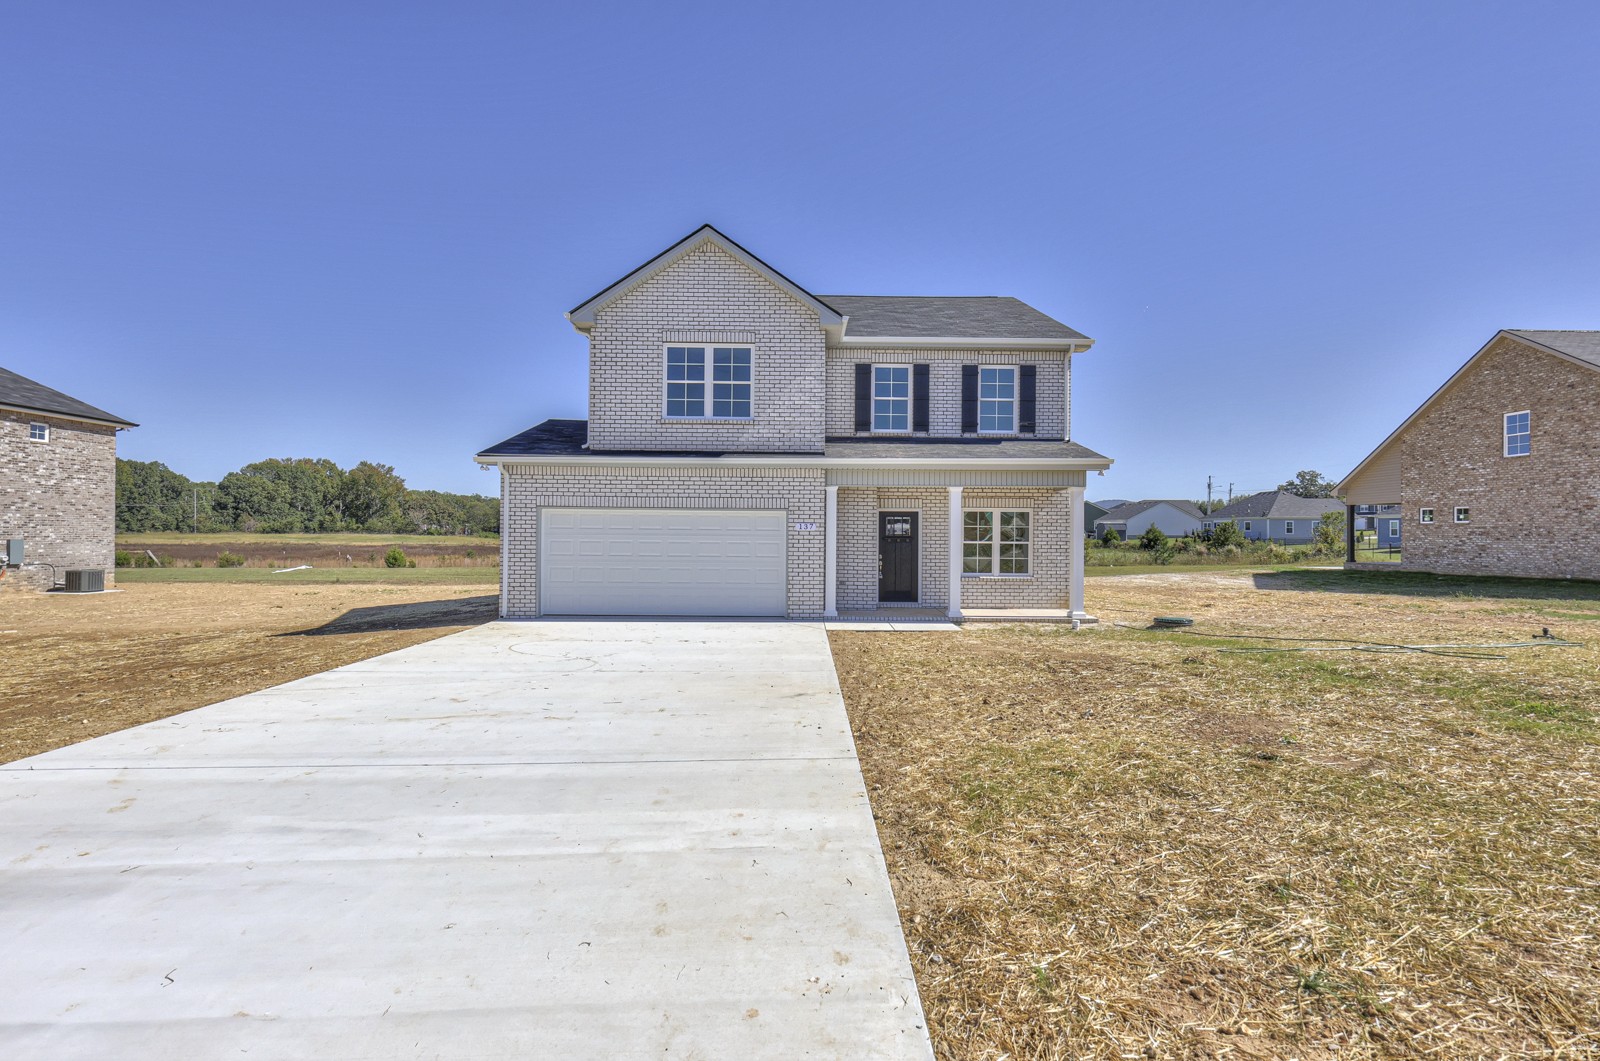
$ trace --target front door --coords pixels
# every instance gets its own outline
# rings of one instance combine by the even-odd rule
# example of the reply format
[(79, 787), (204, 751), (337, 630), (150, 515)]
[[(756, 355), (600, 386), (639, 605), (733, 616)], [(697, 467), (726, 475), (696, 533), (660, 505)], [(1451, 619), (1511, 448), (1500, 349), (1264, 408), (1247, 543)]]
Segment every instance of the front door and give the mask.
[(879, 601), (884, 602), (917, 602), (918, 596), (918, 512), (880, 512), (879, 579)]

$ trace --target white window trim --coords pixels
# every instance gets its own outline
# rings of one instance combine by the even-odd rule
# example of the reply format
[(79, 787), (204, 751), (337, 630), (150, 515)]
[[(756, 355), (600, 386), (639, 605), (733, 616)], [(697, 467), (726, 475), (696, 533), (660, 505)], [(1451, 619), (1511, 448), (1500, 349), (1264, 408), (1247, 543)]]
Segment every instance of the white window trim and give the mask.
[[(1018, 423), (1020, 411), (1020, 377), (1019, 366), (979, 364), (978, 386), (979, 394), (977, 407), (978, 419), (978, 433), (993, 435), (1014, 435), (1018, 433)], [(983, 399), (982, 394), (982, 375), (985, 370), (995, 370), (1009, 372), (1011, 377), (1012, 399)], [(986, 429), (982, 427), (984, 401), (994, 402), (1009, 401), (1011, 425), (1010, 429)], [(1008, 509), (1004, 511), (1022, 511)]]
[[(905, 435), (912, 434), (914, 429), (915, 379), (915, 369), (911, 363), (872, 363), (869, 392), (870, 410), (870, 433), (885, 435)], [(906, 399), (906, 429), (878, 428), (877, 423), (876, 402), (880, 399), (876, 397), (877, 372), (880, 368), (906, 369), (908, 376), (907, 380), (908, 392)], [(898, 402), (901, 399), (883, 399)]]
[[(701, 341), (683, 341), (662, 343), (660, 375), (662, 388), (661, 395), (661, 419), (668, 422), (748, 423), (756, 418), (756, 408), (754, 382), (756, 357), (754, 344), (745, 343), (725, 343)], [(714, 407), (714, 351), (717, 347), (749, 350), (751, 363), (750, 398), (751, 414), (746, 417), (717, 417), (708, 412)], [(673, 415), (668, 412), (668, 387), (671, 382), (668, 378), (668, 352), (669, 348), (702, 349), (706, 354), (705, 368), (706, 376), (702, 383), (704, 387), (703, 408), (708, 411), (700, 416)]]
[(1241, 530), (1244, 532), (1251, 532), (1253, 529), (1253, 521), (1246, 520), (1241, 522)]
[(1435, 509), (1431, 507), (1422, 507), (1419, 510), (1418, 522), (1422, 524), (1433, 524), (1435, 521)]
[[(1519, 458), (1531, 456), (1531, 410), (1523, 410), (1503, 413), (1502, 426), (1502, 456), (1509, 458)], [(1528, 416), (1528, 452), (1514, 454), (1510, 452), (1511, 434), (1509, 430), (1509, 420), (1515, 416)]]
[(1290, 520), (1285, 521), (1285, 536), (1294, 534), (1294, 521)]
[[(963, 521), (960, 529), (961, 541), (962, 579), (1012, 580), (1027, 580), (1034, 578), (1033, 563), (1035, 556), (1035, 533), (1036, 525), (1032, 508), (1006, 507), (1002, 508), (978, 507), (964, 507), (962, 511)], [(1028, 572), (1023, 574), (1004, 574), (999, 572), (999, 515), (1003, 513), (1027, 513), (1029, 528)], [(990, 568), (988, 572), (965, 572), (965, 515), (974, 512), (986, 512), (991, 514), (994, 538), (991, 543), (994, 547), (991, 554)]]
[[(48, 443), (50, 439), (50, 427), (48, 423), (30, 421), (28, 427), (29, 433), (28, 435), (29, 441), (39, 443)], [(35, 437), (34, 432), (34, 428), (40, 428), (43, 432), (42, 437)]]
[[(1455, 506), (1453, 514), (1455, 523), (1460, 524), (1470, 523), (1470, 506)], [(1463, 513), (1468, 514), (1463, 519)]]
[(1389, 537), (1399, 537), (1401, 533), (1400, 519), (1388, 518), (1389, 528)]

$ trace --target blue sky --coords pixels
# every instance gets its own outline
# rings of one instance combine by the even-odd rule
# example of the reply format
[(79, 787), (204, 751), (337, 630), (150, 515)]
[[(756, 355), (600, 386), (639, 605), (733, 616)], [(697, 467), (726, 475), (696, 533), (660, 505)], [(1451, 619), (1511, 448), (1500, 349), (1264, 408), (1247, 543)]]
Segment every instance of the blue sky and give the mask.
[(1090, 496), (1202, 496), (1207, 473), (1241, 491), (1272, 487), (1302, 467), (1344, 473), (1499, 327), (1600, 328), (1600, 65), (1592, 61), (1600, 10), (1594, 3), (751, 4), (467, 3), (6, 3), (0, 10), (0, 364), (140, 422), (120, 450), (207, 479), (264, 456), (392, 462), (413, 487), (493, 492), (470, 454), (545, 417), (584, 415), (586, 350), (562, 312), (706, 220), (808, 288), (822, 292), (1015, 295), (1099, 340), (1076, 364), (1074, 437), (1118, 461)]

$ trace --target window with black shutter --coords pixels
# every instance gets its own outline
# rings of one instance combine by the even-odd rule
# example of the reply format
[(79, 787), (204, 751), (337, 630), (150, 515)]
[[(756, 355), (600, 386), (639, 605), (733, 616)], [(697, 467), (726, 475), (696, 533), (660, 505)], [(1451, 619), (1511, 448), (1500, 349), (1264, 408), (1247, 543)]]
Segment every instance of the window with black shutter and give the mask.
[(979, 365), (962, 365), (961, 415), (961, 430), (965, 433), (976, 433), (978, 429), (978, 381)]
[(854, 419), (856, 432), (870, 432), (872, 428), (872, 365), (868, 363), (857, 363), (855, 367)]
[(913, 365), (912, 421), (912, 430), (916, 432), (929, 432), (929, 419), (930, 365), (923, 363)]
[(1036, 365), (1026, 364), (1020, 366), (1018, 402), (1018, 432), (1025, 434), (1036, 434)]

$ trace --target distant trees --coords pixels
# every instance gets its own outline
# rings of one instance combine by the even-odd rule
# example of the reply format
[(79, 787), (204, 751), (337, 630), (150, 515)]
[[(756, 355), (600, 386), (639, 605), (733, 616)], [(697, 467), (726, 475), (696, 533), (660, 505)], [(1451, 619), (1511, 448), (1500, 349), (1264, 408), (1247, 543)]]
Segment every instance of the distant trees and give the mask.
[(231, 530), (270, 533), (315, 533), (339, 531), (426, 534), (496, 534), (499, 530), (498, 498), (431, 491), (410, 491), (392, 466), (363, 461), (347, 471), (328, 459), (274, 458), (252, 463), (228, 474), (215, 484), (194, 482), (159, 462), (117, 460), (117, 530), (124, 532), (192, 530), (208, 531)]
[(1329, 498), (1334, 496), (1336, 482), (1325, 478), (1316, 470), (1302, 470), (1291, 479), (1280, 485), (1276, 489), (1302, 497), (1311, 498)]
[(1346, 513), (1342, 510), (1324, 513), (1314, 531), (1313, 540), (1317, 549), (1322, 552), (1333, 553), (1342, 551), (1345, 546), (1346, 524)]

